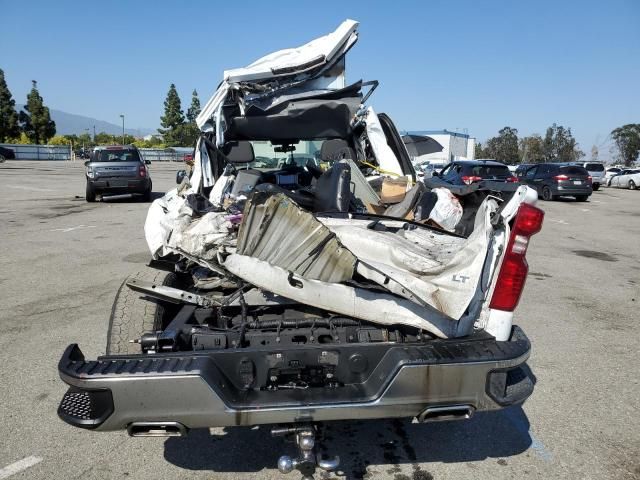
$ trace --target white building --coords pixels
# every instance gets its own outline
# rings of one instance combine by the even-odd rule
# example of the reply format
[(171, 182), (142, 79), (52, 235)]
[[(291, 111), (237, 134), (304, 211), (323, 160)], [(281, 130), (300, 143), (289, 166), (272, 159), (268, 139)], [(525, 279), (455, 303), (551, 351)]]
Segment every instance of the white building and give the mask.
[(454, 160), (474, 159), (476, 139), (467, 134), (444, 130), (412, 131), (407, 133), (414, 135), (421, 135), (431, 137), (444, 147), (442, 151), (416, 157), (412, 159), (414, 163), (421, 163), (425, 161), (429, 161), (429, 163), (446, 164)]

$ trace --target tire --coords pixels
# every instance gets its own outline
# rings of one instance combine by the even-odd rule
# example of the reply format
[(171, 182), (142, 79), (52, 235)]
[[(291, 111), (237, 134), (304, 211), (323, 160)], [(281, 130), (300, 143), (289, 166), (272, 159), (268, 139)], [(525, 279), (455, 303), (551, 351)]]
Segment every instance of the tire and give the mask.
[(143, 200), (147, 202), (151, 201), (152, 195), (152, 184), (150, 181), (149, 188), (144, 192), (143, 196)]
[(542, 192), (542, 196), (543, 200), (548, 201), (554, 200), (555, 198), (551, 191), (551, 190), (548, 186), (544, 186)]
[(157, 283), (168, 286), (179, 286), (177, 274), (147, 267), (144, 270), (129, 276), (121, 285), (115, 297), (109, 322), (107, 337), (106, 354), (140, 354), (140, 346), (129, 341), (139, 339), (143, 333), (162, 329), (175, 315), (179, 309), (178, 305), (167, 305), (149, 298), (138, 292), (131, 290), (126, 284), (130, 279), (134, 279)]
[(630, 190), (635, 190), (637, 187), (634, 181), (629, 179), (628, 186)]
[(87, 181), (86, 188), (86, 193), (85, 197), (87, 202), (95, 202), (96, 200), (96, 195), (95, 191)]
[(593, 191), (598, 191), (600, 188), (600, 184), (594, 184), (592, 187)]
[(589, 196), (590, 195), (578, 195), (575, 197), (578, 202), (584, 202), (588, 200)]

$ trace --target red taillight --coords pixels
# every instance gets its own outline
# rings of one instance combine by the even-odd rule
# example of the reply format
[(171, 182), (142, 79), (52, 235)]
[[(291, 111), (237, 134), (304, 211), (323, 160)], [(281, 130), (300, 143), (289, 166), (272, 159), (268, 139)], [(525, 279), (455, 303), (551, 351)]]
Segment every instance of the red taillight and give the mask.
[(591, 183), (592, 183), (592, 177), (590, 174), (587, 178), (588, 182)]
[(519, 181), (517, 177), (513, 176), (509, 177), (506, 180), (507, 183), (517, 183)]
[(544, 214), (542, 210), (528, 204), (522, 204), (517, 212), (501, 268), (499, 272), (493, 295), (491, 299), (490, 308), (506, 311), (513, 311), (517, 305), (524, 287), (528, 271), (528, 265), (526, 259), (526, 251), (528, 246), (529, 238), (540, 231), (543, 222)]
[(139, 176), (142, 177), (146, 177), (146, 169), (145, 165), (142, 165), (142, 163), (139, 167)]
[(561, 174), (562, 175), (557, 175), (553, 177), (553, 180), (556, 181), (562, 181), (569, 180), (569, 178), (567, 175)]
[(464, 183), (468, 185), (474, 182), (483, 180), (482, 179), (482, 177), (478, 176), (463, 176), (461, 177)]

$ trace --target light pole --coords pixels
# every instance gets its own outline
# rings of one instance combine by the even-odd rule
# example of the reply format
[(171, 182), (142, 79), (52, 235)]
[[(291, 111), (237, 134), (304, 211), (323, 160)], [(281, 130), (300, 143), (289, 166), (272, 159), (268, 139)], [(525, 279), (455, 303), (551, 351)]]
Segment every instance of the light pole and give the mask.
[[(85, 141), (83, 136), (83, 145), (82, 152), (83, 158), (86, 154), (85, 147)], [(86, 131), (89, 136), (90, 129), (88, 128), (83, 129)]]
[(125, 117), (122, 113), (120, 116), (122, 119), (122, 143), (123, 147), (125, 143), (125, 128), (124, 123), (125, 121)]

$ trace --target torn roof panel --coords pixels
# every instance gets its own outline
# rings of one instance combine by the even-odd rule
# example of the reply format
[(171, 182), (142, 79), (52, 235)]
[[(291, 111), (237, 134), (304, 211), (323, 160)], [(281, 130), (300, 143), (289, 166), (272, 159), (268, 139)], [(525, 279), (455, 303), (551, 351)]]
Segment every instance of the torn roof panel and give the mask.
[(353, 20), (347, 19), (340, 24), (336, 30), (324, 36), (315, 39), (299, 47), (285, 49), (273, 52), (255, 61), (246, 67), (228, 70), (224, 71), (224, 80), (230, 83), (264, 80), (280, 76), (292, 75), (305, 72), (329, 63), (337, 56), (342, 54), (346, 43), (351, 45), (356, 42), (357, 35), (356, 31), (359, 23)]

